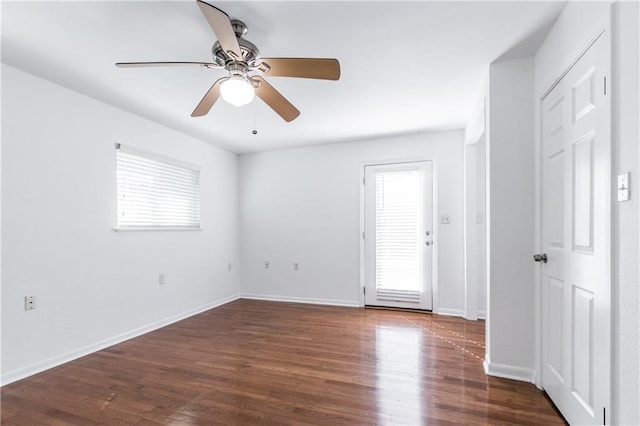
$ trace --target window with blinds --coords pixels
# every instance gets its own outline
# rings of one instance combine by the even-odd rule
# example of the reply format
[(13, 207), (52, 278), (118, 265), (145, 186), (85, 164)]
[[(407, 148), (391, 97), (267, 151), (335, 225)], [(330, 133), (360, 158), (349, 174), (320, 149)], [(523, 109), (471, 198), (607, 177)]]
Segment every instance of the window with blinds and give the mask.
[(126, 148), (117, 144), (117, 229), (200, 229), (200, 171), (197, 166), (186, 164), (156, 155)]
[(421, 263), (420, 259), (421, 253), (420, 226), (422, 213), (420, 188), (421, 176), (420, 171), (411, 171), (384, 172), (375, 174), (375, 220), (376, 244), (375, 249), (376, 257), (375, 280), (377, 289), (416, 291), (421, 290)]

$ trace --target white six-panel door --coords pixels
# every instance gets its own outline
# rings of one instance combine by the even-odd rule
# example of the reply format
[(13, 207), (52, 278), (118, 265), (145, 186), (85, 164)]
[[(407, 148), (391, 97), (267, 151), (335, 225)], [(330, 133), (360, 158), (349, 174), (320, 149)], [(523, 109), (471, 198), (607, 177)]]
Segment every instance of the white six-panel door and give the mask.
[(365, 197), (364, 210), (365, 228), (364, 237), (365, 305), (400, 307), (425, 310), (432, 310), (432, 291), (431, 278), (433, 237), (432, 228), (432, 169), (430, 161), (376, 165), (365, 166)]
[(606, 86), (610, 60), (609, 34), (604, 32), (542, 101), (542, 247), (549, 261), (542, 264), (542, 301), (543, 387), (571, 425), (603, 424), (609, 415), (605, 413), (609, 403), (610, 375), (610, 281), (609, 276), (610, 242), (610, 101)]

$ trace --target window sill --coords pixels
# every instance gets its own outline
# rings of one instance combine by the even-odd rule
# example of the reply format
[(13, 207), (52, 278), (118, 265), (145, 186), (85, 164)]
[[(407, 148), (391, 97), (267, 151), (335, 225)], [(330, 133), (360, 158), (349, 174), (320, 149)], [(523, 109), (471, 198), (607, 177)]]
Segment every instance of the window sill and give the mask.
[(203, 228), (199, 227), (199, 228), (175, 227), (144, 227), (126, 228), (122, 228), (114, 227), (111, 229), (115, 232), (128, 232), (151, 231), (187, 231), (191, 232), (196, 231), (203, 231)]

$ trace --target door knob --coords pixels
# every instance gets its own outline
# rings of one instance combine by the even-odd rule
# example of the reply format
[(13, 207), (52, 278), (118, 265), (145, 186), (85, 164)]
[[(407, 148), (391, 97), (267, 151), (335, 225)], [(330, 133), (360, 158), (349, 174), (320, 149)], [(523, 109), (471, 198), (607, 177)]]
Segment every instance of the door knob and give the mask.
[(534, 261), (539, 262), (547, 263), (547, 257), (546, 253), (542, 253), (544, 254), (536, 254), (533, 256), (534, 260)]

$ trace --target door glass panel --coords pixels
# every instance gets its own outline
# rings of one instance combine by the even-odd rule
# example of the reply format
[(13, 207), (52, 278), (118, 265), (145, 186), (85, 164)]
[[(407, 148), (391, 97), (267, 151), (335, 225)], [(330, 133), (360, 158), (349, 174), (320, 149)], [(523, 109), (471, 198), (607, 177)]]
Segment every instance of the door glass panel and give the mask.
[(417, 170), (406, 171), (380, 172), (375, 174), (375, 227), (376, 235), (375, 260), (376, 270), (375, 281), (377, 289), (405, 290), (418, 291), (422, 290), (421, 281), (422, 263), (420, 259), (422, 238), (421, 237), (422, 199), (420, 191), (421, 183), (421, 172)]

